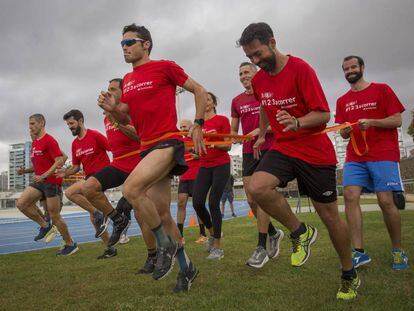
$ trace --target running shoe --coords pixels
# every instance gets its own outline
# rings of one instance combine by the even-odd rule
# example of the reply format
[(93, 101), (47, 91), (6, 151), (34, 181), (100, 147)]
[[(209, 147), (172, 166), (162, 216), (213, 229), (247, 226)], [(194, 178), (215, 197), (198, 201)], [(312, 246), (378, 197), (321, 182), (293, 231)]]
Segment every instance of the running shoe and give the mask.
[(73, 245), (66, 245), (56, 254), (59, 256), (68, 256), (73, 254), (77, 252), (79, 249), (76, 242), (74, 242)]
[(50, 241), (55, 237), (56, 233), (57, 230), (55, 226), (50, 223), (49, 222), (47, 227), (40, 227), (38, 235), (34, 238), (34, 241), (40, 241), (44, 239), (49, 235), (53, 235), (52, 239)]
[(238, 216), (234, 213), (232, 213), (232, 217), (236, 218)]
[(408, 260), (408, 258), (406, 254), (403, 250), (394, 250), (392, 251), (393, 261), (392, 268), (395, 270), (405, 270), (409, 269)]
[(127, 244), (130, 240), (128, 236), (124, 233), (123, 233), (120, 238), (119, 241), (120, 244)]
[(307, 230), (297, 238), (291, 238), (292, 246), (293, 251), (291, 257), (291, 265), (297, 267), (302, 265), (306, 262), (310, 255), (310, 247), (314, 242), (317, 236), (317, 229), (312, 226), (305, 224)]
[(195, 241), (195, 243), (200, 244), (205, 244), (208, 240), (208, 238), (206, 236), (202, 235), (198, 236), (200, 237)]
[(94, 227), (95, 225), (96, 230), (95, 234), (95, 238), (98, 238), (106, 231), (110, 221), (109, 217), (105, 216), (100, 212), (97, 212), (95, 216)]
[(353, 250), (352, 255), (352, 263), (354, 268), (357, 268), (370, 262), (371, 262), (371, 258), (369, 256), (366, 252), (361, 252)]
[(117, 250), (113, 247), (108, 247), (104, 252), (103, 254), (97, 257), (97, 259), (106, 259), (117, 256)]
[(213, 247), (214, 239), (214, 237), (210, 236), (209, 235), (206, 245), (206, 249), (208, 253), (210, 253)]
[(210, 253), (207, 257), (207, 259), (212, 260), (221, 260), (224, 256), (224, 250), (222, 249), (215, 248), (213, 247), (210, 252)]
[(179, 271), (177, 278), (177, 282), (176, 285), (173, 290), (174, 293), (184, 292), (188, 292), (190, 290), (192, 282), (195, 280), (199, 273), (199, 270), (194, 266), (192, 262), (190, 262), (189, 266), (186, 272)]
[(51, 230), (47, 233), (44, 239), (45, 243), (49, 243), (53, 241), (55, 237), (59, 234), (59, 232), (56, 226), (53, 225)]
[(151, 256), (153, 257), (148, 256), (145, 262), (143, 267), (138, 269), (135, 273), (136, 274), (151, 274), (153, 273), (156, 261), (156, 256)]
[(246, 265), (251, 267), (258, 268), (262, 268), (269, 260), (268, 252), (266, 250), (263, 246), (257, 246), (251, 257), (246, 261)]
[(346, 300), (351, 300), (356, 298), (357, 296), (357, 290), (361, 283), (360, 277), (356, 276), (357, 277), (350, 279), (352, 280), (348, 280), (341, 278), (341, 285), (337, 293), (336, 297), (337, 299)]
[(121, 237), (121, 236), (125, 229), (130, 223), (130, 222), (127, 217), (126, 218), (123, 214), (122, 217), (123, 218), (121, 222), (116, 224), (114, 222), (113, 225), (113, 230), (108, 243), (108, 247), (115, 246), (119, 241)]
[(167, 247), (159, 247), (157, 250), (157, 257), (153, 273), (152, 274), (153, 279), (158, 280), (163, 278), (167, 276), (174, 266), (175, 258), (178, 248), (178, 243), (170, 239), (170, 245)]
[(268, 253), (268, 257), (272, 259), (277, 257), (279, 255), (280, 249), (280, 243), (284, 236), (284, 232), (281, 230), (277, 229), (277, 232), (273, 236), (269, 236), (269, 244), (267, 252)]

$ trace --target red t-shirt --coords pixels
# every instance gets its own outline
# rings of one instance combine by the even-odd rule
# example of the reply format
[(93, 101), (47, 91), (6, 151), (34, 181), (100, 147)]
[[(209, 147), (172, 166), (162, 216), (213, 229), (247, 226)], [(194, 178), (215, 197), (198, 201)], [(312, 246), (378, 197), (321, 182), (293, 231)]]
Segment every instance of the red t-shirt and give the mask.
[[(207, 148), (207, 154), (203, 154), (200, 158), (200, 167), (213, 167), (225, 164), (230, 162), (230, 157), (227, 151), (217, 148)], [(224, 116), (220, 115), (216, 115), (210, 119), (206, 120), (204, 124), (202, 129), (204, 133), (209, 133), (230, 134), (230, 123), (228, 118)], [(223, 138), (206, 138), (206, 141), (223, 141)]]
[(291, 115), (297, 118), (301, 117), (312, 111), (317, 111), (330, 112), (329, 107), (325, 96), (319, 81), (314, 70), (304, 60), (290, 55), (287, 63), (280, 73), (273, 75), (269, 75), (265, 70), (259, 70), (253, 78), (252, 81), (255, 97), (261, 104), (265, 110), (274, 134), (274, 141), (271, 149), (276, 150), (288, 156), (300, 159), (308, 163), (316, 165), (336, 165), (336, 157), (332, 142), (326, 134), (316, 135), (311, 135), (324, 129), (327, 125), (323, 125), (308, 129), (302, 129), (297, 132), (283, 132), (284, 126), (278, 123), (276, 119), (276, 113), (281, 110), (285, 110)]
[[(131, 119), (136, 129), (140, 136), (141, 141), (146, 141), (158, 138), (164, 134), (178, 131), (177, 127), (176, 98), (176, 85), (181, 86), (187, 81), (188, 76), (181, 67), (172, 61), (162, 60), (152, 60), (147, 63), (133, 68), (133, 71), (125, 75), (124, 80), (121, 102), (128, 105)], [(146, 145), (143, 150), (150, 148), (152, 145)]]
[(109, 165), (110, 161), (106, 151), (110, 150), (108, 144), (106, 137), (97, 131), (89, 129), (87, 129), (86, 135), (81, 139), (75, 138), (72, 144), (72, 165), (78, 165), (82, 164), (82, 167), (86, 176), (92, 175), (103, 168)]
[(127, 173), (129, 173), (136, 167), (140, 160), (139, 153), (126, 157), (120, 159), (116, 159), (116, 158), (134, 151), (138, 151), (140, 148), (140, 144), (130, 138), (126, 135), (117, 127), (115, 127), (105, 116), (104, 120), (106, 135), (108, 140), (109, 148), (112, 152), (113, 156), (113, 160), (110, 165), (114, 167)]
[[(368, 87), (360, 91), (354, 91), (350, 90), (338, 99), (337, 101), (335, 122), (340, 123), (349, 122), (353, 123), (361, 119), (382, 119), (390, 116), (396, 113), (402, 113), (405, 109), (393, 91), (388, 85), (380, 83), (371, 83)], [(398, 132), (396, 128), (391, 129), (375, 127), (369, 127), (366, 132), (366, 138), (369, 149), (368, 153), (362, 156), (358, 156), (353, 149), (352, 144), (348, 144), (347, 151), (346, 162), (390, 161), (400, 162), (400, 154), (398, 142)], [(360, 151), (365, 150), (365, 145), (361, 137), (361, 131), (356, 124), (353, 129), (358, 147)]]
[[(188, 166), (188, 170), (182, 175), (181, 174), (179, 179), (182, 181), (193, 180), (195, 180), (197, 177), (200, 165), (199, 160), (200, 159), (194, 159), (192, 160), (187, 162)], [(182, 140), (185, 142), (192, 142), (192, 139), (187, 137)], [(185, 151), (185, 158), (190, 157), (190, 152)]]
[[(34, 169), (35, 175), (41, 175), (50, 169), (50, 168), (55, 162), (55, 158), (62, 156), (62, 152), (56, 140), (50, 135), (46, 133), (43, 137), (39, 139), (35, 139), (32, 143), (31, 152), (31, 159)], [(51, 174), (45, 181), (52, 184), (62, 185), (62, 178), (55, 176), (57, 175)]]
[[(260, 103), (256, 99), (254, 94), (247, 94), (245, 91), (237, 96), (232, 100), (231, 111), (231, 117), (239, 119), (241, 124), (242, 128), (243, 135), (246, 135), (255, 129), (259, 127), (260, 113)], [(243, 143), (243, 154), (253, 154), (253, 146), (256, 140), (255, 138), (254, 140)], [(265, 143), (262, 145), (261, 150), (265, 150), (269, 149), (272, 145), (273, 139), (273, 134), (267, 133), (265, 137)]]

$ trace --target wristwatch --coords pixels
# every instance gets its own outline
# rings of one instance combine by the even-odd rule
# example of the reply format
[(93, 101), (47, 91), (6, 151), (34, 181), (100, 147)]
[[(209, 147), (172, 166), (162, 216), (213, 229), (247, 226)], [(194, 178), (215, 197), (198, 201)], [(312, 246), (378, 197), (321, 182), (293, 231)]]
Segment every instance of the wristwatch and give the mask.
[(204, 125), (205, 121), (204, 119), (195, 119), (194, 122), (194, 124), (197, 124), (201, 127)]

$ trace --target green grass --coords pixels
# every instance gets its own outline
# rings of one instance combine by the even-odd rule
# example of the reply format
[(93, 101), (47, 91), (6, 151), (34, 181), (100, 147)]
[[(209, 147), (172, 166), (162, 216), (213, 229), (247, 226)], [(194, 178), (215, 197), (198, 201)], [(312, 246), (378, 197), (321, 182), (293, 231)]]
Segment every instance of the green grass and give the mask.
[[(185, 229), (186, 250), (201, 271), (189, 294), (171, 294), (178, 267), (165, 279), (156, 282), (149, 276), (138, 276), (133, 273), (145, 260), (146, 253), (142, 238), (131, 238), (131, 243), (118, 247), (118, 257), (101, 261), (94, 258), (102, 252), (102, 245), (98, 243), (82, 244), (77, 254), (67, 258), (59, 258), (55, 256), (56, 249), (0, 256), (0, 310), (7, 310), (198, 310), (414, 310), (414, 279), (412, 271), (392, 271), (389, 239), (380, 212), (364, 213), (365, 236), (366, 246), (373, 260), (369, 266), (359, 269), (362, 282), (357, 300), (352, 302), (342, 302), (335, 299), (340, 273), (338, 261), (325, 229), (315, 214), (301, 214), (299, 218), (318, 227), (319, 235), (308, 262), (301, 268), (290, 267), (291, 244), (287, 238), (283, 239), (281, 255), (276, 259), (272, 260), (260, 271), (243, 265), (255, 246), (257, 235), (253, 218), (238, 218), (224, 222), (223, 246), (226, 255), (220, 262), (210, 262), (205, 259), (207, 255), (203, 247), (193, 243), (198, 234), (197, 228)], [(404, 245), (409, 254), (414, 254), (414, 211), (402, 211)]]

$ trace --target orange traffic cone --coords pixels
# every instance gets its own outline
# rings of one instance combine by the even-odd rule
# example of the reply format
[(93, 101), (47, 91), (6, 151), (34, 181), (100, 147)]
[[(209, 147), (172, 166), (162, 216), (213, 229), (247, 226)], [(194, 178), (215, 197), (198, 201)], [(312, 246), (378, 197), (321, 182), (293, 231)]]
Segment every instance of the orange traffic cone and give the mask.
[(248, 215), (248, 217), (252, 218), (253, 216), (254, 218), (254, 214), (251, 208)]
[(191, 215), (190, 218), (189, 223), (189, 227), (196, 227), (197, 225), (196, 219), (195, 219), (194, 215)]

